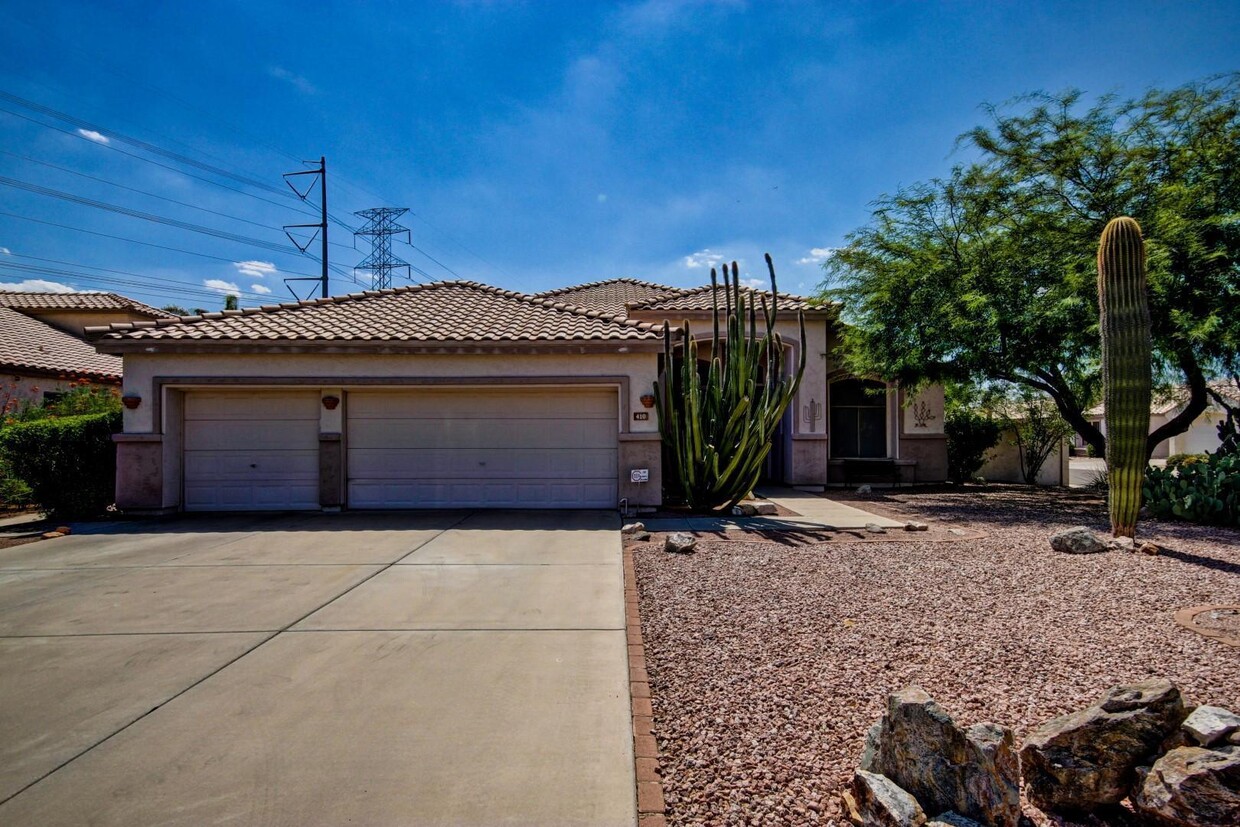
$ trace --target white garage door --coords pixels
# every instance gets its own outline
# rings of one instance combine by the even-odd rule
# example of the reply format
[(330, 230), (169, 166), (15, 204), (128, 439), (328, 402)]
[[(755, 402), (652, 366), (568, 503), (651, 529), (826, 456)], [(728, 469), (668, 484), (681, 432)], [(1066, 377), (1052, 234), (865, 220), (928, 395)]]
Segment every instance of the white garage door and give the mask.
[(184, 426), (184, 508), (197, 511), (319, 509), (319, 462), (318, 458), (319, 392), (252, 391), (186, 392)]
[(617, 502), (617, 396), (615, 390), (582, 388), (537, 390), (430, 389), (349, 393), (347, 402), (348, 492), (350, 508), (500, 507), (511, 508), (614, 508)]

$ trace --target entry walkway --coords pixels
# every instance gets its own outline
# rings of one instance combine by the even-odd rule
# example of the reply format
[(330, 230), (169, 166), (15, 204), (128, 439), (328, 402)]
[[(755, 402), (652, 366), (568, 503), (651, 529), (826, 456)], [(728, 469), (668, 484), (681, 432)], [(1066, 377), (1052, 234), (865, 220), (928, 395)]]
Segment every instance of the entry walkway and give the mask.
[(904, 523), (810, 493), (788, 488), (769, 488), (758, 492), (766, 499), (800, 515), (796, 517), (732, 517), (698, 516), (647, 519), (642, 521), (650, 531), (674, 531), (711, 532), (735, 530), (795, 530), (818, 529), (855, 530), (874, 524), (886, 528), (901, 528)]
[(343, 825), (551, 824), (636, 825), (636, 805), (619, 522), (615, 513), (464, 512), (220, 517), (124, 525), (0, 551), (0, 825)]

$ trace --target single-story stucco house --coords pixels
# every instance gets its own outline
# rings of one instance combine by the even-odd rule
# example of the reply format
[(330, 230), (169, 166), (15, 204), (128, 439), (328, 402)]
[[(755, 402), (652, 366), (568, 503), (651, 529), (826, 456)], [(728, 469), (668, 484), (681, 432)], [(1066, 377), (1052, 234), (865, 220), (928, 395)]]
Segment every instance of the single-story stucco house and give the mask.
[(100, 353), (84, 338), (84, 328), (118, 322), (131, 322), (174, 317), (169, 314), (115, 293), (43, 293), (0, 291), (0, 410), (23, 404), (39, 404), (82, 384), (117, 386), (121, 383), (122, 360), (116, 356)]
[[(662, 472), (657, 417), (650, 398), (663, 356), (662, 322), (690, 321), (695, 338), (710, 340), (711, 288), (681, 289), (630, 279), (614, 279), (531, 296), (467, 281), (450, 281), (168, 320), (138, 321), (92, 329), (99, 351), (122, 357), (127, 408), (118, 444), (117, 505), (133, 511), (502, 507), (652, 507), (660, 505)], [(833, 357), (839, 327), (835, 309), (795, 296), (781, 296), (778, 326), (793, 363), (801, 346), (809, 357), (801, 389), (782, 426), (766, 472), (776, 482), (818, 488), (845, 475), (847, 459), (864, 457), (884, 463), (909, 481), (941, 480), (947, 475), (942, 392), (935, 387), (908, 401), (893, 385), (866, 394), (866, 384), (841, 372)], [(806, 342), (800, 342), (795, 311), (806, 313)]]
[[(1197, 454), (1216, 451), (1221, 445), (1218, 428), (1226, 418), (1226, 412), (1211, 395), (1205, 410), (1193, 421), (1185, 432), (1162, 441), (1156, 446), (1152, 455), (1152, 459), (1164, 459), (1179, 454)], [(1179, 414), (1188, 403), (1189, 391), (1186, 386), (1178, 386), (1156, 396), (1151, 405), (1150, 422), (1151, 433)], [(1211, 381), (1208, 386), (1233, 405), (1240, 404), (1240, 392), (1233, 383), (1225, 381)], [(1105, 433), (1105, 408), (1101, 404), (1084, 412), (1089, 421)], [(1082, 453), (1087, 449), (1084, 440), (1077, 435), (1073, 446)]]

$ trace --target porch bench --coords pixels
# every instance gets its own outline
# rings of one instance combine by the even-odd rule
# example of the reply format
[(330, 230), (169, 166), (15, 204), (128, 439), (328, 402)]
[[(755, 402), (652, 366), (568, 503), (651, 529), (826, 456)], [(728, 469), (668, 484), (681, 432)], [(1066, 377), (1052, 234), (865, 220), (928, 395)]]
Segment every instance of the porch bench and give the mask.
[(843, 466), (844, 485), (848, 486), (857, 483), (874, 482), (889, 483), (894, 487), (900, 485), (900, 470), (896, 460), (891, 458), (875, 458), (873, 459), (843, 459)]

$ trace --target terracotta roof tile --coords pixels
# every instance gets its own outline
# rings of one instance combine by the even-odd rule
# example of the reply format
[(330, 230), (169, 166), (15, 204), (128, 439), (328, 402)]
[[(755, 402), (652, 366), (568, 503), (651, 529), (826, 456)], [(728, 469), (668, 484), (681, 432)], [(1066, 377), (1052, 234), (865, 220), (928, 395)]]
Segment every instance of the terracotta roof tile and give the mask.
[(165, 320), (118, 324), (88, 330), (93, 335), (105, 333), (104, 340), (221, 340), (463, 342), (549, 341), (657, 339), (662, 335), (650, 324), (632, 321), (602, 311), (582, 309), (550, 298), (539, 298), (474, 282), (448, 281), (297, 302)]
[(100, 292), (46, 293), (0, 291), (0, 307), (8, 307), (20, 310), (35, 311), (43, 310), (130, 311), (158, 318), (176, 318), (175, 314), (160, 310), (116, 293)]
[(10, 308), (0, 306), (0, 365), (6, 370), (24, 370), (115, 382), (120, 380), (122, 369), (121, 358), (97, 353), (94, 347), (83, 340)]
[[(712, 310), (712, 286), (706, 285), (695, 289), (681, 291), (674, 295), (629, 303), (627, 309), (634, 312), (676, 311), (689, 312)], [(831, 305), (818, 302), (809, 298), (780, 293), (779, 298), (779, 310), (803, 310), (807, 312), (835, 312)], [(746, 287), (741, 287), (747, 301), (755, 295), (769, 299), (772, 294), (768, 291), (759, 291)], [(719, 289), (718, 302), (720, 309), (726, 305), (722, 285)]]
[(599, 310), (613, 315), (624, 316), (628, 304), (684, 293), (684, 289), (628, 278), (618, 278), (567, 287), (536, 294), (537, 298), (546, 298), (583, 308)]

